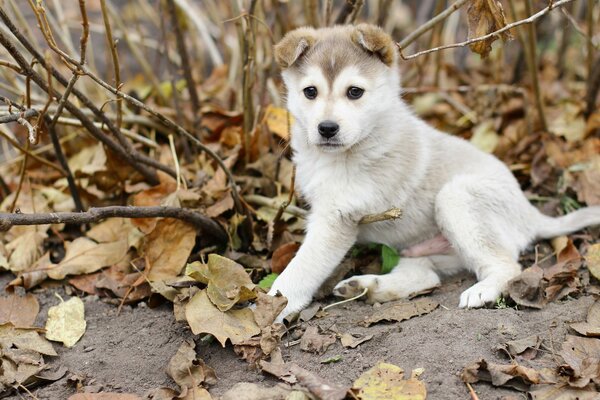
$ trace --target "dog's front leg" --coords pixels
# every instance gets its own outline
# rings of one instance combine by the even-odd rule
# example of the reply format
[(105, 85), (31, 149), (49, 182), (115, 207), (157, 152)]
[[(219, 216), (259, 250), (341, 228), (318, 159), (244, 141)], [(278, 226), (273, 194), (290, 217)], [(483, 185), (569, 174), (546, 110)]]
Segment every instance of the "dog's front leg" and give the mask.
[(324, 282), (333, 272), (356, 240), (358, 229), (357, 223), (351, 218), (345, 217), (339, 210), (328, 213), (312, 214), (308, 220), (306, 237), (297, 254), (280, 276), (276, 280), (268, 294), (273, 295), (280, 291), (288, 300), (287, 306), (279, 316), (279, 320), (292, 313), (300, 311), (310, 303), (313, 296)]

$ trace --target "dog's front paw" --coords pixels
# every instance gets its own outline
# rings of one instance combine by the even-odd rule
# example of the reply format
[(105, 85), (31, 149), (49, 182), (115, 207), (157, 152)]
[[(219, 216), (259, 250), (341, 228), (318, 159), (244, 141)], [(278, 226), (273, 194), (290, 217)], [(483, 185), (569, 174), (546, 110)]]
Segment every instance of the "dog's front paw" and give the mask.
[(361, 276), (356, 276), (340, 281), (334, 288), (332, 292), (336, 296), (348, 299), (359, 295), (364, 292), (365, 288), (369, 290), (367, 291), (373, 293), (376, 291), (378, 284), (378, 280), (377, 275), (359, 275)]
[(471, 287), (463, 292), (460, 297), (459, 308), (477, 308), (485, 306), (487, 304), (493, 303), (498, 299), (502, 292), (502, 288), (497, 283), (481, 281)]
[(276, 319), (275, 322), (283, 323), (283, 319), (288, 316), (295, 313), (302, 311), (305, 307), (309, 305), (312, 299), (312, 296), (308, 294), (300, 292), (300, 293), (292, 291), (286, 290), (282, 287), (278, 287), (274, 285), (267, 294), (274, 296), (278, 293), (281, 293), (288, 301), (286, 306)]

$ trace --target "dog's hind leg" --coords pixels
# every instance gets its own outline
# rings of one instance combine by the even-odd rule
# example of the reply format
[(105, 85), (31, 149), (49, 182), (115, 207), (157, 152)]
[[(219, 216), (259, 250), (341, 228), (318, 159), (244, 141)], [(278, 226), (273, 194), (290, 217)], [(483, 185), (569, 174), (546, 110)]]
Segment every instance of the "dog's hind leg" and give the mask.
[[(351, 298), (361, 293), (367, 287), (367, 300), (369, 303), (390, 301), (408, 297), (412, 294), (433, 288), (440, 284), (440, 278), (435, 270), (436, 266), (433, 261), (432, 257), (421, 257), (411, 258), (403, 257), (395, 268), (390, 273), (382, 275), (360, 275), (349, 278), (338, 283), (333, 290), (334, 295), (345, 298)], [(443, 257), (452, 258), (458, 260), (456, 256), (445, 256)]]
[(441, 231), (464, 262), (466, 268), (475, 273), (479, 282), (462, 293), (460, 299), (459, 307), (481, 307), (496, 300), (505, 289), (508, 281), (520, 274), (521, 267), (516, 260), (520, 249), (527, 236), (523, 223), (527, 218), (524, 198), (512, 183), (487, 177), (473, 176), (460, 176), (447, 183), (439, 193), (436, 199), (436, 220)]

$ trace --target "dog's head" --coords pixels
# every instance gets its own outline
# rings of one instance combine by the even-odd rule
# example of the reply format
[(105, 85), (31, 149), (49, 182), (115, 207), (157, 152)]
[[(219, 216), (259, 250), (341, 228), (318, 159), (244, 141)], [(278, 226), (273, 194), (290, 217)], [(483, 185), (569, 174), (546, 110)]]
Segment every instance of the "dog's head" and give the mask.
[(356, 26), (340, 26), (320, 29), (300, 28), (290, 32), (275, 46), (275, 58), (283, 70), (282, 75), (288, 91), (287, 105), (300, 129), (295, 131), (307, 136), (296, 139), (327, 152), (343, 152), (365, 139), (377, 127), (383, 112), (390, 112), (387, 106), (398, 100), (400, 93), (399, 75), (397, 69), (397, 51), (392, 38), (376, 25), (361, 24)]

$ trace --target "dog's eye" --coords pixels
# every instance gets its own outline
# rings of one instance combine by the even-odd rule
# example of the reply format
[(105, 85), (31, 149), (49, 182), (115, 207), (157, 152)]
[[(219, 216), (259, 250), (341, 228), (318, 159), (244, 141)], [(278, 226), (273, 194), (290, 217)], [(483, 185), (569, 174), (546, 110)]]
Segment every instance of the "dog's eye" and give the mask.
[(310, 86), (305, 88), (304, 87), (303, 91), (306, 98), (311, 100), (316, 98), (318, 93), (316, 87), (312, 86)]
[(364, 90), (364, 89), (358, 87), (352, 86), (350, 88), (349, 86), (347, 93), (347, 97), (352, 100), (354, 100), (358, 99), (363, 96)]

